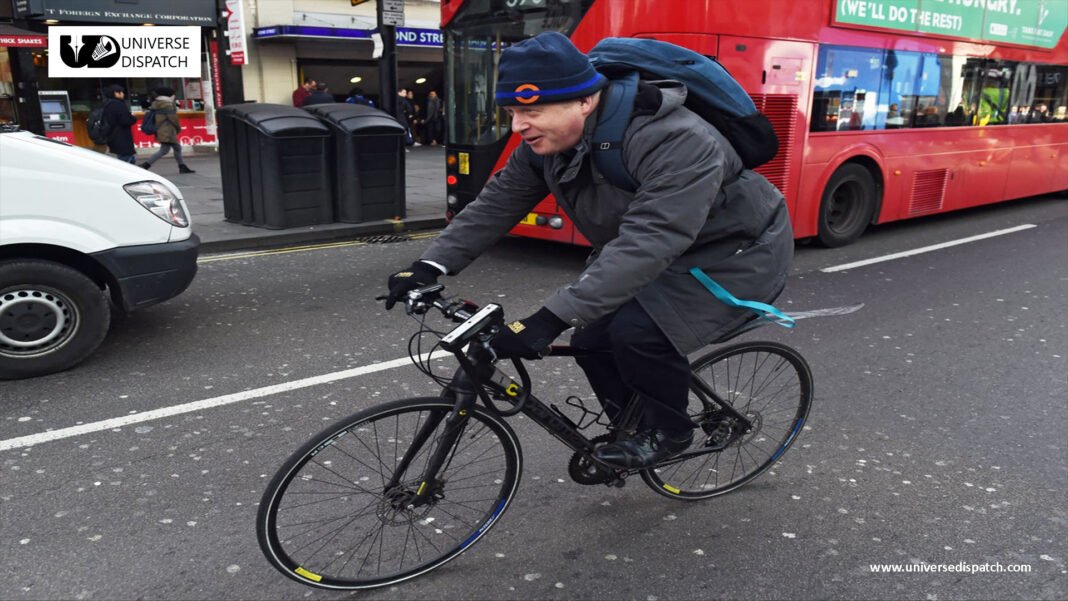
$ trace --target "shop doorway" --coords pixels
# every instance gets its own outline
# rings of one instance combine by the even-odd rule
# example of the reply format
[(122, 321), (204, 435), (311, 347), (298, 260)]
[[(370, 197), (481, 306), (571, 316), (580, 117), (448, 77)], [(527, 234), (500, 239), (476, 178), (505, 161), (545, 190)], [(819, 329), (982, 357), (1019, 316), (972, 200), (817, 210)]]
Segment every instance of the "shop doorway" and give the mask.
[[(359, 88), (365, 97), (371, 99), (377, 106), (381, 106), (379, 95), (379, 69), (378, 62), (373, 60), (364, 61), (319, 59), (298, 59), (298, 77), (302, 82), (304, 78), (311, 78), (328, 85), (329, 91), (338, 102), (344, 102), (355, 88)], [(443, 91), (443, 65), (439, 62), (406, 62), (398, 64), (398, 88), (413, 90), (417, 104), (424, 106), (428, 94), (432, 89), (441, 95)]]

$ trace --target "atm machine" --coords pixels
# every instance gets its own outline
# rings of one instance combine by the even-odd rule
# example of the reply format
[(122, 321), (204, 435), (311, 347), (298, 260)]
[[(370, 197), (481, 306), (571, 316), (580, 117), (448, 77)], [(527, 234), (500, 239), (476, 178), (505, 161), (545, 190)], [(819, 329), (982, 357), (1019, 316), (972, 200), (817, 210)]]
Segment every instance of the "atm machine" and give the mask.
[(48, 138), (58, 140), (72, 145), (76, 144), (73, 129), (73, 122), (69, 97), (67, 91), (50, 91), (40, 90), (39, 95), (42, 115), (44, 123), (45, 133)]

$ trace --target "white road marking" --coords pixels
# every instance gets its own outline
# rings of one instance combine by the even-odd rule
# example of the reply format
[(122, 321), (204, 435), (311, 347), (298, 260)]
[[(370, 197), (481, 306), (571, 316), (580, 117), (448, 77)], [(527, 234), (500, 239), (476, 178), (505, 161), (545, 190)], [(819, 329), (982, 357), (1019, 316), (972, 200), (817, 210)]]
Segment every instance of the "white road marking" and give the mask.
[(828, 273), (841, 271), (925, 253), (988, 238), (1004, 235), (1036, 227), (1034, 224), (1025, 224), (1016, 227), (1004, 229), (946, 242), (901, 252), (835, 266), (824, 268), (819, 271)]
[[(411, 364), (411, 359), (407, 357), (283, 383), (202, 400), (75, 426), (0, 441), (0, 451), (19, 448), (112, 429), (177, 415), (204, 410), (234, 403), (342, 380)], [(452, 356), (447, 351), (437, 351), (432, 354), (421, 355), (419, 359), (423, 361)]]

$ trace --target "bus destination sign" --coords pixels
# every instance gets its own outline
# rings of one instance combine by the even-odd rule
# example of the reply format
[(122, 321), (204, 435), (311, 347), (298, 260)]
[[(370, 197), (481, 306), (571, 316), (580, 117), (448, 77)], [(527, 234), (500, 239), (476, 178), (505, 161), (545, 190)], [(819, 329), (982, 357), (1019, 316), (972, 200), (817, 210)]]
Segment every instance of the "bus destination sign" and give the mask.
[(1055, 47), (1068, 25), (1068, 3), (1064, 0), (836, 0), (835, 21), (842, 25), (856, 25), (952, 36), (997, 43), (1005, 43), (1048, 48)]

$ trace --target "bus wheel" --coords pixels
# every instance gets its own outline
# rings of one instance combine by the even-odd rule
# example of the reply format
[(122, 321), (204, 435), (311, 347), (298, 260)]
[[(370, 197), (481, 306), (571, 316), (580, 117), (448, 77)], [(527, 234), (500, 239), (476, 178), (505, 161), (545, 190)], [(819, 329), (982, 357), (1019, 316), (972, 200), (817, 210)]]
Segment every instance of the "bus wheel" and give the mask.
[(823, 194), (819, 213), (818, 234), (819, 240), (824, 246), (833, 248), (851, 244), (859, 238), (871, 221), (876, 202), (876, 186), (871, 174), (865, 167), (851, 162), (842, 166), (832, 175)]

